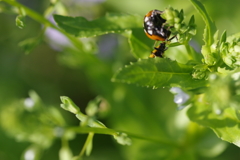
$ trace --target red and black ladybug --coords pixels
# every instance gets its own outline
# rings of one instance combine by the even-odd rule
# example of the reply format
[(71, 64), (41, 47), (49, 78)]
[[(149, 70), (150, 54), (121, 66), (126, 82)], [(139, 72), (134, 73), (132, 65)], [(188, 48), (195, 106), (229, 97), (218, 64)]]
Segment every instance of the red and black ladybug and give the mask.
[(152, 10), (145, 15), (144, 19), (144, 23), (143, 27), (146, 34), (150, 39), (158, 41), (164, 41), (168, 40), (169, 37), (171, 33), (169, 29), (170, 28), (166, 28), (165, 25), (166, 20), (161, 17), (160, 15), (163, 14), (163, 11), (161, 11), (154, 9), (156, 10)]

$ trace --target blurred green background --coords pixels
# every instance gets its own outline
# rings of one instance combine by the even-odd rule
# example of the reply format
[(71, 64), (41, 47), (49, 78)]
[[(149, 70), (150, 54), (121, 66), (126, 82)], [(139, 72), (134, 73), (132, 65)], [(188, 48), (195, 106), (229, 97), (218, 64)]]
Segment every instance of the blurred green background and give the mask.
[[(40, 97), (44, 105), (56, 108), (62, 115), (68, 126), (77, 126), (79, 122), (74, 115), (65, 111), (60, 108), (60, 96), (69, 96), (83, 111), (89, 101), (100, 95), (106, 99), (111, 106), (108, 115), (100, 119), (107, 127), (126, 131), (146, 137), (171, 139), (175, 141), (183, 142), (186, 148), (180, 150), (154, 142), (134, 138), (132, 146), (122, 146), (116, 143), (111, 136), (99, 135), (94, 136), (93, 150), (92, 155), (83, 159), (90, 160), (112, 160), (134, 160), (167, 159), (240, 159), (239, 147), (220, 141), (211, 130), (189, 122), (185, 114), (185, 110), (179, 111), (173, 101), (173, 95), (169, 92), (169, 88), (151, 89), (138, 86), (111, 82), (111, 77), (117, 69), (127, 64), (131, 61), (136, 61), (131, 54), (129, 45), (126, 38), (122, 35), (110, 34), (98, 37), (82, 39), (86, 47), (86, 51), (90, 58), (85, 54), (77, 53), (69, 47), (68, 41), (50, 29), (46, 31), (42, 42), (29, 54), (25, 54), (18, 44), (25, 39), (38, 36), (41, 31), (42, 25), (29, 18), (26, 19), (26, 25), (22, 30), (15, 26), (16, 15), (2, 10), (10, 7), (1, 1), (0, 3), (0, 43), (0, 106), (1, 116), (0, 139), (0, 160), (13, 160), (20, 159), (25, 149), (32, 144), (28, 141), (19, 142), (14, 134), (11, 134), (11, 128), (16, 128), (21, 124), (21, 129), (31, 134), (28, 128), (24, 128), (24, 121), (19, 120), (19, 124), (10, 123), (7, 129), (5, 124), (18, 114), (16, 108), (21, 106), (21, 101), (28, 97), (29, 90), (34, 90)], [(194, 13), (197, 26), (197, 33), (192, 42), (198, 51), (203, 43), (202, 35), (205, 25), (188, 0), (131, 0), (62, 0), (68, 15), (73, 16), (82, 16), (90, 20), (103, 16), (108, 12), (118, 12), (136, 14), (143, 16), (152, 9), (164, 10), (169, 5), (177, 9), (184, 9), (187, 21)], [(203, 0), (205, 7), (221, 32), (227, 30), (228, 35), (239, 32), (240, 24), (239, 17), (240, 13), (238, 0), (223, 1), (215, 0)], [(50, 5), (48, 0), (20, 0), (21, 3), (41, 14)], [(61, 147), (61, 140), (55, 137), (53, 143), (42, 154), (42, 159), (58, 159), (58, 152)], [(78, 135), (69, 143), (70, 147), (75, 155), (79, 154), (87, 135)], [(7, 112), (11, 107), (15, 109)]]

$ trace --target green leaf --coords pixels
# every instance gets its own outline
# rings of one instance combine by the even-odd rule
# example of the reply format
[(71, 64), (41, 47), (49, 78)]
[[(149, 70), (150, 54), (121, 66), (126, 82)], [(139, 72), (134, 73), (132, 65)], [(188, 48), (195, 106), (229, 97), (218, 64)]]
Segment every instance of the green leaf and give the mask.
[(61, 96), (60, 98), (62, 102), (61, 106), (60, 104), (61, 108), (62, 108), (66, 110), (75, 114), (77, 114), (81, 113), (79, 108), (70, 98), (65, 96)]
[(182, 22), (184, 19), (184, 12), (182, 8), (179, 13), (179, 18), (180, 18), (179, 22)]
[(189, 26), (195, 25), (195, 20), (194, 15), (192, 15), (189, 21), (189, 25), (188, 23)]
[(211, 52), (211, 50), (210, 46), (204, 45), (203, 45), (201, 49), (202, 54), (204, 58), (204, 62), (208, 65), (210, 66), (214, 66), (217, 62), (218, 57), (217, 56), (216, 54)]
[(208, 104), (196, 102), (188, 111), (188, 115), (191, 120), (205, 126), (209, 127), (215, 132), (218, 137), (224, 140), (234, 144), (240, 147), (240, 136), (239, 138), (240, 132), (239, 127), (240, 121), (237, 116), (235, 109), (231, 107), (225, 109), (222, 114), (220, 114), (214, 113), (212, 109)]
[(16, 17), (16, 26), (21, 29), (23, 29), (25, 26), (25, 16), (19, 15)]
[(237, 33), (236, 33), (232, 35), (227, 37), (227, 41), (230, 42), (237, 38), (240, 38), (240, 32), (239, 32)]
[(240, 73), (238, 69), (234, 72), (228, 72), (222, 71), (220, 75), (214, 74), (209, 75), (209, 87), (205, 89), (205, 93), (200, 95), (196, 95), (193, 102), (192, 107), (188, 111), (188, 115), (191, 120), (196, 122), (202, 125), (209, 127), (214, 130), (218, 137), (224, 140), (234, 144), (240, 147), (240, 138), (239, 136), (240, 132), (239, 128), (240, 122), (239, 116), (240, 102), (240, 96), (239, 92), (240, 84), (239, 86)]
[[(205, 46), (207, 46), (208, 45), (208, 41), (207, 41), (209, 34), (209, 29), (208, 31), (207, 26), (205, 26), (203, 34), (203, 41), (205, 42)], [(211, 45), (209, 45), (209, 46), (210, 46)]]
[(24, 50), (25, 54), (28, 54), (33, 51), (34, 48), (41, 42), (42, 38), (42, 36), (38, 37), (35, 37), (26, 39), (20, 42), (18, 45)]
[(169, 87), (176, 86), (187, 89), (191, 89), (205, 86), (207, 81), (203, 80), (194, 80), (191, 75), (193, 70), (193, 66), (189, 65), (186, 65), (175, 62), (177, 61), (172, 61), (168, 59), (158, 58), (154, 58), (156, 59), (152, 59), (140, 60), (137, 62), (127, 66), (123, 68), (116, 73), (112, 79), (112, 81), (119, 82), (131, 83), (136, 84), (142, 86), (157, 88), (160, 87)]
[(220, 40), (220, 44), (223, 43), (225, 43), (227, 39), (227, 35), (226, 30), (222, 33)]
[[(149, 47), (148, 42), (149, 39), (144, 38), (147, 36), (144, 33), (143, 29), (142, 28), (140, 29), (133, 29), (131, 34), (129, 36), (129, 43), (131, 48), (132, 54), (133, 52), (134, 57), (144, 59), (148, 58), (151, 52), (151, 48)], [(152, 44), (153, 46), (153, 43)]]
[(216, 31), (216, 27), (214, 23), (211, 19), (204, 6), (200, 1), (196, 0), (190, 0), (190, 1), (195, 8), (199, 13), (203, 19), (206, 24), (206, 29), (204, 39), (205, 43), (210, 46), (213, 42), (213, 36)]
[(219, 40), (219, 30), (217, 30), (214, 34), (213, 39), (215, 44), (218, 44)]
[(142, 28), (142, 17), (134, 15), (124, 14), (106, 14), (106, 16), (92, 21), (88, 21), (86, 18), (82, 17), (70, 17), (58, 15), (54, 15), (54, 18), (58, 25), (60, 27), (69, 33), (79, 37), (90, 37), (111, 33), (122, 33), (130, 30), (136, 28)]
[(126, 133), (119, 133), (116, 135), (114, 135), (114, 137), (119, 144), (124, 145), (131, 145), (132, 144), (132, 140), (130, 139)]
[(23, 29), (25, 26), (25, 18), (26, 14), (24, 8), (20, 7), (18, 9), (19, 14), (16, 18), (16, 26), (20, 28), (21, 29)]

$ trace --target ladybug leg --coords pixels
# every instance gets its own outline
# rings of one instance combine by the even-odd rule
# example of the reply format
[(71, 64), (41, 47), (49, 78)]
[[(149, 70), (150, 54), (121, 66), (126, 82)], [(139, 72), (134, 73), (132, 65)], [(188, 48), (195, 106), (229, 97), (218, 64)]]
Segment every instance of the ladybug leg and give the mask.
[[(162, 24), (162, 28), (164, 28), (164, 26), (168, 24), (168, 22), (167, 24), (166, 22)], [(168, 28), (167, 26), (167, 30), (171, 30), (169, 29), (173, 27), (174, 26), (169, 26)]]
[[(170, 41), (174, 39), (175, 37), (177, 40), (178, 41), (177, 35), (172, 36), (169, 40), (168, 38), (167, 41)], [(170, 31), (170, 27), (171, 28), (174, 26), (169, 26), (167, 29), (167, 31)], [(164, 28), (164, 26), (168, 23), (163, 23), (162, 28)]]
[(174, 35), (174, 36), (167, 40), (168, 41), (170, 41), (175, 38), (178, 40), (177, 35)]
[(154, 11), (153, 9), (153, 11), (155, 15), (159, 14), (159, 15), (163, 14), (163, 11), (160, 11), (155, 9)]

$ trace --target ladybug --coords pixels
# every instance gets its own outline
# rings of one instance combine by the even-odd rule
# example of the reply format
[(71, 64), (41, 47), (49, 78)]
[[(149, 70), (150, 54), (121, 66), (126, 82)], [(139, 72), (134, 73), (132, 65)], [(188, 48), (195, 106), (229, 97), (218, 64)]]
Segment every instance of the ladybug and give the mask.
[(166, 47), (166, 43), (164, 42), (162, 42), (159, 46), (154, 48), (154, 49), (151, 53), (149, 57), (152, 58), (159, 57), (163, 58), (163, 56), (164, 52), (169, 48)]
[(169, 28), (164, 28), (164, 27), (166, 20), (161, 17), (160, 15), (163, 14), (163, 11), (161, 11), (154, 9), (156, 10), (152, 10), (145, 15), (144, 19), (144, 23), (143, 25), (145, 34), (151, 39), (153, 40), (160, 41), (164, 41), (168, 40), (169, 35), (170, 37), (171, 31), (170, 33)]

